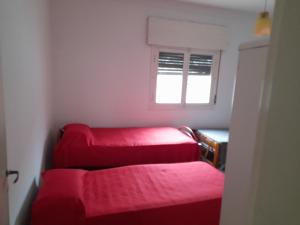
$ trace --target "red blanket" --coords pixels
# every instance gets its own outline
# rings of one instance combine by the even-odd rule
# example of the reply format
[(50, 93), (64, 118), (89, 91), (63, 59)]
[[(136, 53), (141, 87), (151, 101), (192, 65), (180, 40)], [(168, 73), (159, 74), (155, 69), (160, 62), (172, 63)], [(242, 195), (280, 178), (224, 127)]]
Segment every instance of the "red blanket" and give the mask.
[(168, 127), (146, 128), (90, 128), (85, 125), (78, 125), (74, 124), (65, 126), (65, 131), (63, 136), (57, 145), (54, 154), (55, 164), (56, 168), (103, 168), (120, 166), (138, 164), (161, 163), (167, 163), (195, 161), (199, 159), (199, 150), (196, 142), (192, 139), (175, 128)]
[(138, 165), (95, 171), (57, 169), (45, 173), (43, 185), (33, 206), (32, 217), (32, 225), (155, 225), (197, 225), (201, 224), (208, 225), (218, 225), (219, 222), (224, 179), (223, 174), (204, 162), (191, 162), (189, 163)]

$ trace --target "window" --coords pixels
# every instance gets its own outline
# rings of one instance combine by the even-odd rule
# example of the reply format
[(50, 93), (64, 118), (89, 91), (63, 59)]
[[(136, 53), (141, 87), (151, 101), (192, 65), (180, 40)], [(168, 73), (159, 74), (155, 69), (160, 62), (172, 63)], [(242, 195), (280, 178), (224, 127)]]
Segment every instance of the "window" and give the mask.
[(196, 105), (211, 105), (216, 103), (216, 91), (218, 76), (218, 70), (220, 55), (219, 51), (212, 52), (180, 50), (161, 49), (155, 48), (153, 52), (153, 60), (152, 71), (153, 85), (152, 92), (153, 102), (157, 105), (173, 105), (177, 106)]
[(158, 60), (157, 77), (156, 88), (156, 103), (181, 103), (182, 89), (183, 75), (184, 57), (184, 53), (172, 53), (160, 52)]

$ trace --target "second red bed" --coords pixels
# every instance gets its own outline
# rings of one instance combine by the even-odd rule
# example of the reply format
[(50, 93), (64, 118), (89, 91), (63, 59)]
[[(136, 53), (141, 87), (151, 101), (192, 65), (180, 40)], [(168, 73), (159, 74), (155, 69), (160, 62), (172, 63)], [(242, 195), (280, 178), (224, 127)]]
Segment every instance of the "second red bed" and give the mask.
[(90, 171), (71, 169), (58, 169), (46, 172), (43, 177), (43, 184), (37, 198), (33, 204), (32, 225), (185, 225), (218, 225), (219, 223), (224, 180), (224, 175), (218, 170), (203, 162), (190, 162), (188, 163), (139, 165), (128, 166), (98, 171)]
[(85, 125), (79, 124), (71, 124), (64, 127), (64, 132), (63, 137), (59, 140), (54, 153), (55, 168), (105, 168), (138, 164), (165, 163), (186, 162), (199, 160), (199, 149), (196, 141), (175, 128), (169, 127), (143, 128), (91, 128)]

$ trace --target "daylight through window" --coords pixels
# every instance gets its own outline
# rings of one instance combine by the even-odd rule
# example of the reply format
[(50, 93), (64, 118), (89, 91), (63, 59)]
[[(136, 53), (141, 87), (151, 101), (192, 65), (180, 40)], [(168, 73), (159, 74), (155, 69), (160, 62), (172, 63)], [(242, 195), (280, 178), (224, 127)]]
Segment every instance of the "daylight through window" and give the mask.
[(217, 52), (206, 53), (185, 51), (171, 51), (157, 50), (157, 51), (154, 57), (155, 85), (155, 104), (170, 104), (185, 105), (189, 104), (193, 105), (198, 104), (214, 104), (216, 100), (216, 89), (218, 74), (219, 57), (221, 53)]

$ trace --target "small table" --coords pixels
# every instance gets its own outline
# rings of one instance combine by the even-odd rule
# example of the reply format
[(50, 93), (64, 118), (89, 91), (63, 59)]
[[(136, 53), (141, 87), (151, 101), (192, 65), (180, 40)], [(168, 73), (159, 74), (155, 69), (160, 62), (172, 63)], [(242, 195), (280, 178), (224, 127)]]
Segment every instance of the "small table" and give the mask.
[(217, 168), (222, 169), (220, 170), (225, 170), (225, 166), (226, 156), (227, 146), (229, 138), (229, 131), (225, 129), (197, 129), (194, 131), (197, 137), (199, 143), (201, 147), (201, 158), (202, 160), (207, 162)]

